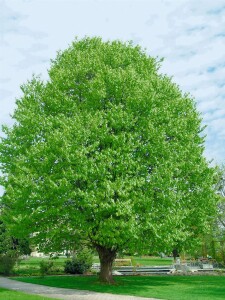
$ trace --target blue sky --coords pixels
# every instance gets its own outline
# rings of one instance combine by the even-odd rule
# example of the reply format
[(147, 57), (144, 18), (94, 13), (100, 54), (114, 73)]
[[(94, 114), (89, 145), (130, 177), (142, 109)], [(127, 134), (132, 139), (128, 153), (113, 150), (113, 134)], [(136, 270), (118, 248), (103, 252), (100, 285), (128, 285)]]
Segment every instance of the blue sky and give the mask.
[(65, 49), (77, 35), (80, 39), (85, 36), (100, 36), (105, 40), (119, 39), (124, 41), (131, 40), (141, 45), (152, 56), (164, 57), (161, 72), (173, 76), (173, 80), (179, 85), (184, 92), (189, 92), (195, 98), (198, 110), (202, 113), (203, 123), (208, 126), (204, 133), (207, 134), (205, 155), (209, 160), (213, 159), (218, 164), (225, 162), (225, 1), (177, 0), (83, 0), (0, 0), (0, 124), (13, 124), (10, 115), (15, 107), (15, 99), (21, 95), (20, 85), (27, 81), (34, 74), (41, 74), (43, 79), (47, 79), (47, 70), (50, 64), (50, 59), (55, 57), (57, 51)]

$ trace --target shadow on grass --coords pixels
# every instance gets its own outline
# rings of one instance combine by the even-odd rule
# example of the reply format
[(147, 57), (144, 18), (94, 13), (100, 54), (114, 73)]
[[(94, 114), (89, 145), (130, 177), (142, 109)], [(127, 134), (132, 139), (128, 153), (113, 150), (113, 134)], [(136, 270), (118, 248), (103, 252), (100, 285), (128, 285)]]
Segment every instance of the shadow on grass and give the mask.
[[(7, 292), (8, 290), (4, 288), (0, 288), (0, 293), (3, 292)], [(1, 299), (1, 298), (0, 297), (0, 299)]]

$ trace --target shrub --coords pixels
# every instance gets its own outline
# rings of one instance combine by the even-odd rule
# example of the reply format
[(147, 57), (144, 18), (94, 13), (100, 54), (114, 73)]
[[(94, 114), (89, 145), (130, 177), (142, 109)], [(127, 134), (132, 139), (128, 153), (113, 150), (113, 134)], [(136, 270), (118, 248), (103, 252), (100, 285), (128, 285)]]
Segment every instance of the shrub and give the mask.
[(51, 270), (53, 267), (53, 261), (49, 261), (43, 260), (40, 263), (40, 272), (42, 277), (43, 275), (43, 277), (48, 274), (49, 274)]
[(7, 254), (1, 254), (0, 257), (0, 274), (4, 275), (8, 275), (11, 274), (14, 267), (16, 263), (17, 259), (15, 256), (11, 256)]
[(64, 271), (66, 272), (64, 273), (77, 274), (82, 274), (86, 271), (86, 267), (85, 264), (82, 263), (78, 261), (79, 260), (75, 257), (73, 257), (72, 260), (70, 260), (66, 261)]
[(91, 251), (89, 250), (91, 249), (89, 249), (85, 247), (86, 248), (82, 248), (84, 249), (78, 251), (77, 253), (77, 257), (81, 262), (85, 262), (87, 266), (91, 267), (93, 263), (93, 255)]
[(71, 259), (73, 260), (67, 260), (65, 264), (65, 268), (64, 269), (65, 273), (76, 274), (82, 274), (89, 270), (92, 265), (93, 261), (93, 257), (89, 249), (85, 248), (80, 251), (76, 253), (78, 254)]

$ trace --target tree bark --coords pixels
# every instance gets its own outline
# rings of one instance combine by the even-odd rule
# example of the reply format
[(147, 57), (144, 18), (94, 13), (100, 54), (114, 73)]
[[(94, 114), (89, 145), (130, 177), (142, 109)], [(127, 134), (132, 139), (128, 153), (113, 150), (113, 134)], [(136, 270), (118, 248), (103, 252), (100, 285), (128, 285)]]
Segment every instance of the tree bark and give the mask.
[(113, 262), (116, 257), (116, 250), (112, 249), (109, 249), (102, 246), (97, 245), (96, 248), (97, 251), (99, 255), (100, 263), (100, 271), (99, 278), (101, 282), (104, 282), (109, 284), (113, 284), (114, 282), (114, 280), (112, 274), (112, 266)]

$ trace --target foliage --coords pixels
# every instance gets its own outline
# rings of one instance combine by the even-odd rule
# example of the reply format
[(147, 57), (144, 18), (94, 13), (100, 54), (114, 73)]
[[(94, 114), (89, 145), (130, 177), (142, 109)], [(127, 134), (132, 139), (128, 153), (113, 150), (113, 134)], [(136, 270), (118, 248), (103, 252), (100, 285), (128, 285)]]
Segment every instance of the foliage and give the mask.
[(214, 169), (209, 167), (203, 155), (204, 143), (200, 116), (191, 97), (182, 93), (176, 84), (168, 77), (159, 73), (160, 62), (149, 56), (138, 46), (118, 41), (104, 42), (99, 38), (86, 38), (79, 41), (75, 40), (69, 48), (59, 53), (51, 65), (48, 82), (44, 82), (35, 77), (22, 86), (23, 96), (17, 100), (17, 107), (13, 116), (15, 122), (12, 128), (3, 127), (5, 135), (0, 145), (0, 160), (2, 173), (1, 182), (6, 192), (2, 199), (5, 220), (10, 226), (11, 231), (16, 237), (33, 234), (33, 241), (46, 251), (59, 251), (69, 249), (84, 239), (89, 241), (99, 254), (102, 263), (111, 264), (117, 251), (128, 250), (134, 252), (170, 251), (175, 244), (192, 244), (194, 239), (207, 229), (209, 217), (214, 213), (216, 199), (214, 189)]
[(217, 217), (216, 222), (219, 232), (220, 237), (225, 243), (225, 165), (222, 165), (220, 168), (220, 177), (217, 188), (220, 196), (220, 200), (218, 203), (217, 208)]
[(23, 255), (29, 255), (31, 252), (31, 250), (29, 246), (29, 242), (27, 238), (24, 238), (18, 239), (11, 236), (9, 231), (5, 223), (0, 219), (0, 255), (3, 254), (8, 254), (16, 256)]
[(49, 274), (52, 269), (54, 264), (52, 260), (44, 260), (40, 261), (40, 270), (41, 276), (45, 276), (45, 275)]
[(7, 253), (8, 251), (12, 251), (14, 247), (13, 246), (13, 241), (9, 234), (8, 233), (5, 224), (0, 219), (0, 255)]
[(82, 274), (87, 270), (86, 265), (85, 263), (80, 261), (75, 257), (73, 257), (72, 260), (70, 260), (66, 261), (65, 266), (65, 270), (64, 268), (65, 273), (76, 274)]
[(12, 272), (17, 260), (17, 257), (12, 255), (6, 254), (0, 254), (0, 274), (5, 275), (10, 275)]
[(99, 284), (96, 277), (90, 276), (79, 276), (75, 278), (70, 276), (56, 277), (54, 276), (42, 278), (18, 278), (18, 280), (31, 283), (41, 284), (49, 286), (59, 287), (63, 288), (63, 287), (81, 290), (88, 290), (105, 293), (109, 293), (123, 295), (130, 295), (142, 297), (162, 299), (175, 300), (220, 300), (224, 299), (225, 289), (225, 276), (211, 276), (207, 275), (203, 276), (194, 275), (186, 276), (165, 276), (161, 275), (159, 276), (122, 276), (116, 277), (116, 283), (118, 284), (112, 286), (108, 285)]
[(67, 260), (65, 263), (65, 273), (76, 274), (83, 274), (88, 270), (91, 268), (93, 261), (93, 256), (91, 252), (86, 248), (78, 252), (71, 260)]
[(92, 266), (93, 262), (93, 254), (91, 250), (89, 248), (85, 247), (80, 249), (79, 249), (76, 254), (76, 256), (79, 260), (80, 261), (86, 263), (89, 269)]
[(15, 239), (12, 238), (9, 234), (5, 225), (1, 219), (0, 220), (0, 274), (5, 275), (7, 275), (11, 274), (15, 265), (18, 260), (19, 253), (15, 243)]
[(217, 185), (217, 189), (219, 196), (219, 200), (217, 204), (217, 212), (216, 217), (212, 220), (211, 225), (211, 229), (208, 233), (208, 234), (203, 237), (203, 241), (202, 246), (204, 254), (208, 254), (225, 265), (225, 165), (222, 165), (218, 170), (219, 179)]
[(15, 239), (16, 245), (17, 243), (17, 248), (21, 256), (22, 255), (30, 255), (32, 251), (30, 246), (29, 239), (27, 238), (22, 238), (18, 239)]

